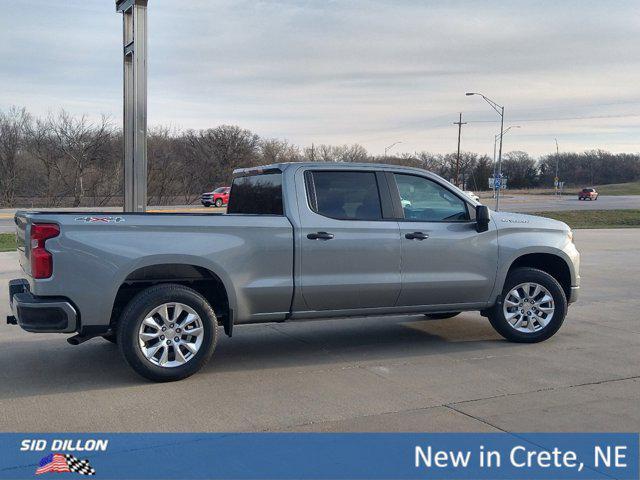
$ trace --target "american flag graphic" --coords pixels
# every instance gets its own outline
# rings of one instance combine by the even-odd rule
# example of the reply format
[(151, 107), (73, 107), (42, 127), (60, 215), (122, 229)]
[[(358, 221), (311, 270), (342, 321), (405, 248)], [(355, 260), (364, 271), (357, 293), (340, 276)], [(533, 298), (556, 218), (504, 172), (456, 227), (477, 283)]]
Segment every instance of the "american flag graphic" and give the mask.
[(61, 473), (70, 472), (75, 472), (82, 475), (95, 475), (95, 469), (92, 468), (88, 460), (78, 460), (75, 456), (68, 454), (52, 453), (41, 459), (35, 473), (37, 475), (53, 472)]

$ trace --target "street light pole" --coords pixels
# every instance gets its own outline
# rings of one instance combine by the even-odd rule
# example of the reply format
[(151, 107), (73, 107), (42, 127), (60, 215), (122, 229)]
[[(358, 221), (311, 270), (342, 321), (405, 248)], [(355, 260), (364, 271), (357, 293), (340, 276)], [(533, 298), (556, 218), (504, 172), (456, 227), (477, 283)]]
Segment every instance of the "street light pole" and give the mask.
[[(495, 180), (497, 173), (496, 153), (497, 145), (498, 138), (502, 136), (499, 134), (494, 135), (493, 161), (493, 176)], [(507, 134), (512, 128), (522, 128), (518, 125), (512, 125), (505, 129), (502, 135), (503, 136)], [(495, 181), (494, 182), (493, 189), (494, 193), (493, 194), (493, 198), (497, 197), (496, 196)]]
[[(474, 92), (467, 92), (466, 96), (480, 95), (501, 117), (500, 142), (498, 157), (498, 163), (497, 165), (499, 178), (501, 178), (501, 162), (502, 150), (504, 131), (504, 107), (498, 104), (484, 95), (480, 93)], [(499, 192), (501, 185), (496, 191), (496, 211), (499, 211)], [(494, 189), (495, 187), (495, 175), (494, 177)]]
[[(502, 181), (501, 163), (503, 142), (504, 130), (503, 132), (504, 126), (504, 106), (502, 106), (500, 116), (501, 114), (501, 126), (500, 141), (498, 157), (498, 163), (497, 167), (500, 180)], [(496, 192), (496, 211), (499, 211), (499, 205), (500, 191), (502, 187), (502, 182)]]
[(386, 147), (385, 146), (385, 151), (384, 155), (386, 159), (387, 156), (387, 152), (396, 145), (402, 143), (401, 141), (397, 141), (399, 142), (394, 142), (394, 143)]

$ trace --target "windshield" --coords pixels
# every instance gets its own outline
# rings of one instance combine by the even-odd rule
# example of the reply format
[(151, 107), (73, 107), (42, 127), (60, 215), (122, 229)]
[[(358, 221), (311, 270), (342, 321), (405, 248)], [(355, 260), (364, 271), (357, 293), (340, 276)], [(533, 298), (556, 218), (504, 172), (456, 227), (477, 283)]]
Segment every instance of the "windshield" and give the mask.
[(214, 193), (224, 193), (227, 189), (227, 187), (220, 187), (216, 189), (215, 188)]

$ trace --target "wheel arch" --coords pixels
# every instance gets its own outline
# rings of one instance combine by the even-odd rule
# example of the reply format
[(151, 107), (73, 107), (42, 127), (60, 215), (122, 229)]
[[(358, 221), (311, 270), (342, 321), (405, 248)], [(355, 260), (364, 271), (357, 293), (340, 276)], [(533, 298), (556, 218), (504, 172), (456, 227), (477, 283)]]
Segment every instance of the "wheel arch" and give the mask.
[(119, 275), (119, 279), (116, 283), (117, 287), (112, 296), (111, 310), (109, 318), (109, 324), (112, 329), (118, 322), (120, 314), (128, 302), (139, 292), (153, 285), (165, 283), (173, 283), (187, 286), (199, 292), (211, 305), (224, 328), (227, 335), (231, 336), (233, 328), (236, 299), (235, 291), (228, 277), (223, 270), (213, 268), (209, 265), (204, 265), (197, 258), (185, 258), (180, 261), (176, 259), (148, 258)]
[(520, 255), (512, 261), (501, 284), (500, 288), (502, 288), (510, 272), (518, 268), (526, 267), (539, 269), (547, 273), (556, 279), (561, 286), (568, 300), (571, 295), (571, 287), (573, 282), (570, 264), (560, 252), (532, 252)]

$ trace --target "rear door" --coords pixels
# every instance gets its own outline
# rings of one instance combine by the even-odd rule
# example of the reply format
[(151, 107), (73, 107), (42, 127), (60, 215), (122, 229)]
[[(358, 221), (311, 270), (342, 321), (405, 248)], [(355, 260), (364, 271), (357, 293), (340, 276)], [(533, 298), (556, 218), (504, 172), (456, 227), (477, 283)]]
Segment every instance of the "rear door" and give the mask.
[(399, 221), (402, 246), (402, 289), (398, 304), (405, 306), (428, 305), (479, 304), (487, 301), (493, 288), (497, 267), (497, 257), (498, 251), (496, 230), (491, 225), (488, 232), (478, 233), (475, 228), (474, 211), (463, 198), (436, 180), (415, 174), (395, 173), (389, 175), (395, 202), (400, 206), (403, 218)]
[(390, 196), (386, 178), (383, 174), (364, 170), (307, 170), (297, 184), (304, 185), (306, 203), (299, 205), (301, 230), (300, 279), (302, 295), (309, 310), (349, 310), (365, 308), (390, 307), (395, 306), (400, 290), (400, 244), (398, 224), (391, 211)]

